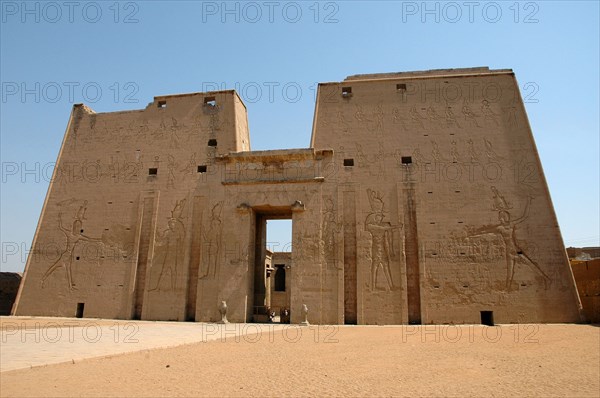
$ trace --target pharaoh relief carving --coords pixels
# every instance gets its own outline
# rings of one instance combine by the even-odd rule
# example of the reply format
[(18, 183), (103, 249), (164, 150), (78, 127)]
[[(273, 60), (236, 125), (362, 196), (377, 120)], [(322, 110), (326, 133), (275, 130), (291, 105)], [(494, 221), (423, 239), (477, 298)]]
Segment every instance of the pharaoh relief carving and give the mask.
[[(83, 222), (86, 220), (85, 215), (87, 208), (88, 201), (84, 200), (75, 213), (73, 220), (67, 228), (63, 224), (63, 212), (59, 210), (58, 217), (58, 227), (66, 239), (64, 247), (60, 253), (58, 258), (44, 273), (40, 281), (41, 288), (44, 288), (46, 280), (56, 271), (60, 268), (64, 268), (66, 272), (67, 285), (70, 291), (76, 289), (72, 274), (72, 269), (75, 258), (75, 250), (80, 242), (95, 242), (101, 244), (102, 239), (98, 238), (94, 238), (84, 235)], [(71, 199), (62, 202), (57, 205), (60, 207), (65, 206), (67, 207), (79, 201)]]
[(516, 235), (517, 226), (528, 219), (532, 196), (527, 197), (522, 214), (518, 217), (514, 217), (509, 210), (511, 209), (510, 205), (498, 191), (495, 187), (492, 187), (493, 198), (494, 202), (493, 209), (498, 212), (499, 223), (475, 228), (467, 228), (467, 236), (472, 238), (490, 234), (498, 235), (502, 239), (505, 248), (506, 276), (506, 290), (510, 291), (512, 288), (517, 265), (522, 264), (527, 265), (542, 277), (545, 289), (547, 289), (551, 281), (549, 277), (539, 264), (526, 252), (518, 241)]
[(176, 286), (177, 272), (183, 263), (185, 250), (184, 245), (186, 232), (186, 228), (183, 219), (183, 214), (186, 204), (186, 199), (177, 201), (167, 222), (167, 228), (162, 231), (157, 233), (154, 252), (154, 258), (152, 263), (153, 271), (153, 276), (158, 273), (156, 281), (148, 291), (174, 290)]
[(175, 188), (175, 172), (176, 164), (174, 156), (169, 154), (167, 157), (167, 189), (171, 189)]
[[(389, 291), (397, 289), (396, 285), (393, 280), (390, 267), (392, 262), (393, 256), (392, 234), (394, 229), (401, 228), (400, 226), (393, 226), (390, 222), (384, 221), (385, 217), (384, 212), (384, 202), (380, 193), (371, 189), (367, 189), (367, 193), (371, 209), (365, 220), (365, 229), (370, 235), (371, 242), (370, 255), (371, 264), (370, 275), (370, 279), (367, 286), (370, 291), (379, 290)], [(383, 286), (378, 285), (378, 280), (379, 272), (383, 273), (385, 282)]]
[(221, 249), (222, 223), (221, 216), (224, 201), (220, 201), (213, 205), (210, 211), (210, 216), (208, 226), (203, 229), (204, 240), (203, 245), (203, 254), (202, 271), (200, 275), (200, 279), (215, 279), (220, 257)]
[(336, 236), (341, 230), (341, 226), (337, 218), (334, 206), (334, 202), (331, 198), (327, 198), (324, 200), (323, 221), (323, 238), (325, 253), (325, 260), (329, 268), (336, 267), (336, 259), (337, 247)]

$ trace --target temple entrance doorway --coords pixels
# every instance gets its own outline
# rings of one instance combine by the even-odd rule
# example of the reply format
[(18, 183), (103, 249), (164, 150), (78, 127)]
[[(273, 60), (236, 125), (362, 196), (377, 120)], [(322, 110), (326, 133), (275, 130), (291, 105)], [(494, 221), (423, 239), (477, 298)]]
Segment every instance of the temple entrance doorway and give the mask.
[(258, 323), (289, 323), (290, 315), (292, 242), (292, 213), (290, 208), (272, 209), (261, 211), (255, 211), (255, 230), (254, 300), (252, 321)]

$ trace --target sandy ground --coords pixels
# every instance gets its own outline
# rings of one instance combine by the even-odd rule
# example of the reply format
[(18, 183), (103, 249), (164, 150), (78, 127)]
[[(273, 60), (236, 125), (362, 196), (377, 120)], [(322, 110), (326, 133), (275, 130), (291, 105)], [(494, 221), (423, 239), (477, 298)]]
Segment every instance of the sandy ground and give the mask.
[(236, 338), (225, 334), (215, 341), (83, 361), (0, 373), (0, 395), (4, 397), (19, 396), (90, 396), (323, 396), (537, 396), (600, 397), (600, 327), (587, 325), (505, 325), (497, 327), (469, 326), (323, 327), (293, 327)]

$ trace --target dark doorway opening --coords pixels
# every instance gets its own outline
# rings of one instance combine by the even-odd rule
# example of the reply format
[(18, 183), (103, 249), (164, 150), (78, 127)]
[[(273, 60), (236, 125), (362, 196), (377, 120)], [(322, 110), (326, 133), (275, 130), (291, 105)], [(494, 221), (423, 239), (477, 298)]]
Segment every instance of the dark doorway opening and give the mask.
[(481, 324), (483, 325), (490, 326), (494, 326), (494, 324), (493, 311), (481, 311)]
[(274, 290), (276, 292), (285, 292), (286, 290), (286, 278), (285, 265), (283, 264), (276, 264), (275, 267)]
[(83, 318), (84, 310), (84, 303), (77, 303), (76, 318)]

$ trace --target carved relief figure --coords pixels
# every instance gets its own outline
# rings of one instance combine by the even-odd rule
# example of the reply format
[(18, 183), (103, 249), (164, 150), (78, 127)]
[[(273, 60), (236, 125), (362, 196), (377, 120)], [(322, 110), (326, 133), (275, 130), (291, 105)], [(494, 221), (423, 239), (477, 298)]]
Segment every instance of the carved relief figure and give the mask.
[(413, 151), (412, 155), (415, 164), (420, 165), (428, 162), (428, 161), (421, 153), (419, 148), (417, 148)]
[(325, 260), (328, 266), (335, 266), (336, 250), (336, 245), (335, 236), (340, 230), (335, 214), (333, 201), (328, 197), (325, 201), (325, 206), (323, 217), (323, 236), (325, 255)]
[(350, 121), (347, 120), (342, 111), (339, 111), (336, 113), (337, 117), (337, 121), (339, 126), (341, 126), (343, 132), (346, 133), (349, 131), (349, 128), (351, 124)]
[(459, 162), (460, 155), (459, 154), (457, 149), (457, 145), (456, 141), (453, 140), (451, 143), (451, 148), (450, 152), (451, 152), (452, 161), (455, 163)]
[(471, 110), (467, 102), (465, 101), (463, 105), (462, 112), (466, 121), (473, 125), (477, 127), (481, 127), (478, 123), (477, 119), (477, 115)]
[(510, 107), (503, 108), (504, 113), (506, 116), (507, 121), (509, 126), (512, 127), (518, 127), (518, 122), (517, 113), (516, 102), (514, 99), (511, 103)]
[(418, 112), (415, 106), (414, 106), (410, 109), (409, 113), (411, 120), (417, 124), (421, 129), (425, 128), (423, 123), (424, 117)]
[(375, 124), (374, 131), (381, 132), (383, 132), (384, 128), (384, 117), (385, 115), (381, 104), (378, 104), (376, 108), (375, 117)]
[[(384, 160), (385, 154), (382, 144), (380, 142), (378, 153), (370, 157), (365, 154), (360, 144), (356, 143), (356, 148), (357, 156), (359, 163), (359, 167), (364, 167), (369, 169), (371, 175), (378, 176), (382, 176), (384, 173), (384, 168), (385, 168), (383, 160)], [(376, 170), (372, 170), (371, 166), (375, 166)]]
[(170, 277), (168, 285), (169, 289), (174, 290), (176, 285), (177, 269), (183, 261), (184, 251), (185, 226), (182, 220), (182, 214), (186, 203), (186, 199), (182, 199), (175, 204), (167, 223), (167, 229), (157, 234), (155, 250), (155, 260), (153, 260), (153, 268), (156, 264), (160, 269), (158, 279), (154, 287), (148, 291), (160, 290), (162, 282), (168, 273)]
[(68, 286), (70, 290), (76, 289), (75, 285), (72, 278), (72, 266), (74, 258), (74, 252), (77, 245), (80, 241), (87, 242), (101, 242), (101, 239), (89, 237), (83, 234), (82, 224), (85, 219), (85, 213), (87, 209), (87, 200), (85, 200), (76, 213), (71, 229), (64, 227), (62, 221), (62, 211), (58, 215), (58, 226), (60, 230), (64, 235), (66, 239), (65, 249), (60, 253), (59, 257), (47, 270), (41, 278), (41, 287), (44, 288), (45, 280), (59, 268), (64, 267), (66, 271)]
[(174, 175), (176, 165), (175, 160), (175, 159), (172, 155), (168, 155), (167, 168), (168, 173), (167, 176), (167, 189), (171, 188), (175, 188), (175, 173)]
[(186, 164), (180, 171), (181, 172), (187, 175), (193, 175), (197, 167), (196, 154), (196, 152), (193, 152), (190, 157), (190, 158)]
[(395, 107), (392, 111), (393, 123), (395, 124), (399, 124), (402, 128), (403, 130), (407, 130), (406, 121), (404, 117), (402, 115), (399, 109)]
[(534, 260), (530, 258), (520, 246), (516, 238), (516, 226), (528, 218), (530, 205), (532, 198), (530, 195), (527, 199), (523, 213), (519, 218), (512, 220), (511, 215), (507, 210), (498, 210), (499, 224), (485, 226), (478, 228), (469, 228), (467, 232), (469, 237), (476, 237), (488, 234), (496, 234), (501, 237), (505, 246), (505, 255), (507, 272), (506, 281), (506, 288), (509, 292), (513, 281), (515, 272), (516, 264), (520, 262), (527, 264), (537, 271), (544, 279), (544, 288), (548, 288), (549, 277)]
[(489, 162), (498, 162), (502, 160), (503, 158), (496, 154), (494, 150), (493, 151), (493, 146), (491, 142), (485, 138), (484, 137), (485, 150), (485, 154), (488, 159)]
[(361, 106), (356, 106), (356, 110), (354, 116), (357, 121), (363, 123), (370, 123), (373, 121), (369, 119), (368, 119)]
[(506, 200), (502, 194), (500, 194), (495, 186), (492, 186), (491, 189), (493, 196), (494, 203), (492, 209), (498, 211), (506, 211), (512, 209), (512, 207), (508, 201)]
[(169, 147), (172, 148), (178, 148), (179, 146), (179, 137), (177, 133), (177, 131), (179, 128), (177, 119), (173, 117), (171, 117), (172, 124), (169, 130), (170, 130), (170, 138)]
[(442, 155), (438, 145), (437, 142), (432, 140), (431, 142), (432, 146), (432, 155), (434, 159), (436, 162), (445, 161), (444, 157)]
[(426, 110), (426, 115), (429, 120), (436, 123), (436, 124), (439, 122), (437, 121), (441, 119), (441, 116), (437, 114), (436, 110), (430, 105)]
[(390, 267), (390, 262), (392, 257), (391, 232), (394, 227), (388, 222), (383, 222), (384, 216), (383, 211), (384, 203), (379, 193), (371, 190), (367, 188), (367, 192), (372, 211), (367, 217), (365, 221), (365, 229), (370, 233), (372, 242), (371, 247), (371, 274), (370, 283), (368, 287), (371, 292), (376, 288), (377, 277), (380, 267), (384, 274), (387, 283), (384, 289), (387, 291), (394, 289), (394, 285), (391, 274)]
[(448, 128), (454, 126), (461, 128), (461, 127), (453, 112), (451, 107), (447, 106), (445, 111), (446, 127)]
[(475, 149), (473, 140), (471, 139), (470, 138), (467, 142), (468, 148), (468, 152), (470, 159), (471, 162), (478, 162), (479, 156), (479, 155)]
[(210, 222), (205, 234), (205, 243), (204, 247), (205, 259), (205, 272), (200, 277), (200, 279), (207, 278), (214, 278), (216, 275), (216, 271), (219, 259), (221, 241), (222, 229), (221, 213), (223, 205), (223, 201), (220, 201), (213, 206), (211, 210)]
[(481, 109), (484, 119), (484, 121), (491, 121), (497, 126), (499, 126), (499, 123), (497, 119), (497, 116), (493, 111), (490, 106), (488, 101), (483, 99)]

